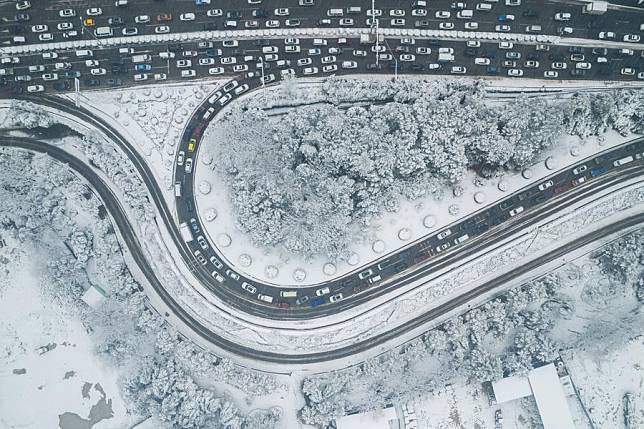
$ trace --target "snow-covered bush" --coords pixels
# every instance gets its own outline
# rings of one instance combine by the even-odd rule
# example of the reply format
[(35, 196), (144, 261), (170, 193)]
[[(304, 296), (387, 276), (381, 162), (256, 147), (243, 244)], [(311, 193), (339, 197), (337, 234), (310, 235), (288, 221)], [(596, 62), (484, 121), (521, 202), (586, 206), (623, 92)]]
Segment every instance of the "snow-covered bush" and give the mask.
[(401, 196), (410, 199), (437, 194), (444, 187), (457, 187), (466, 170), (474, 169), (486, 177), (505, 169), (518, 170), (532, 163), (543, 150), (553, 146), (566, 131), (583, 137), (613, 128), (621, 132), (642, 129), (643, 90), (578, 95), (571, 100), (521, 97), (502, 103), (490, 103), (480, 82), (468, 80), (422, 80), (370, 81), (331, 79), (322, 86), (327, 101), (292, 108), (277, 117), (247, 100), (229, 111), (218, 126), (223, 144), (211, 144), (213, 158), (218, 160), (216, 167), (228, 181), (238, 226), (258, 245), (271, 247), (280, 246), (304, 256), (323, 255), (332, 259), (348, 257), (350, 243), (384, 211), (397, 211)]
[(39, 105), (30, 102), (19, 100), (12, 100), (6, 115), (0, 126), (4, 128), (26, 128), (30, 129), (40, 127), (51, 127), (55, 122), (52, 116)]

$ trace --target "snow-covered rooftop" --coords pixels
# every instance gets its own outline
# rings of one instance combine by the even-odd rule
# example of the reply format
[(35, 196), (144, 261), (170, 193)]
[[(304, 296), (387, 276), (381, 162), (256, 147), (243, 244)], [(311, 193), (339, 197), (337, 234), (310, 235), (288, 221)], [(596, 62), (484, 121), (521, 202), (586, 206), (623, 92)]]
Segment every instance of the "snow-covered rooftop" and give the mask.
[[(384, 409), (362, 413), (357, 413), (344, 416), (336, 419), (336, 423), (337, 429), (391, 429), (390, 421), (399, 419), (394, 407), (389, 407)], [(394, 425), (394, 427), (398, 427), (398, 425)]]
[(518, 399), (532, 395), (532, 391), (527, 377), (521, 376), (510, 376), (512, 377), (507, 377), (492, 383), (494, 393), (497, 403), (502, 403)]

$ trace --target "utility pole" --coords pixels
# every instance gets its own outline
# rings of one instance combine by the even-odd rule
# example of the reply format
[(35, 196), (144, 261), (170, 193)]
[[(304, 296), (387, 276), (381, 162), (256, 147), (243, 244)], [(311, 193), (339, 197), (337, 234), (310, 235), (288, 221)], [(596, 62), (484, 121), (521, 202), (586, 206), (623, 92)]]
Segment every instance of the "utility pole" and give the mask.
[(261, 83), (262, 87), (265, 87), (264, 70), (264, 63), (263, 58), (260, 53), (259, 59), (260, 59), (261, 77)]
[(75, 104), (78, 109), (80, 106), (80, 97), (79, 99), (80, 94), (79, 90), (80, 84), (79, 80), (76, 76), (74, 79), (75, 93)]

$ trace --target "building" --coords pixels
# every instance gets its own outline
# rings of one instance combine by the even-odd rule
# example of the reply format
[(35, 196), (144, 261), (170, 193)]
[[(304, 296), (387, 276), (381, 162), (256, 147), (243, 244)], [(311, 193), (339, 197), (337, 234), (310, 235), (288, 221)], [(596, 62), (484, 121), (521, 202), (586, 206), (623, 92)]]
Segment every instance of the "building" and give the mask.
[(337, 429), (390, 429), (399, 428), (398, 418), (395, 407), (391, 406), (384, 409), (361, 413), (355, 413), (340, 417), (335, 420)]
[(87, 305), (94, 308), (104, 300), (107, 294), (98, 286), (92, 285), (83, 294), (81, 298)]
[(527, 376), (520, 376), (506, 377), (491, 384), (497, 403), (507, 402), (529, 396), (534, 396), (544, 429), (574, 429), (574, 425), (563, 387), (554, 364), (551, 363), (529, 371)]

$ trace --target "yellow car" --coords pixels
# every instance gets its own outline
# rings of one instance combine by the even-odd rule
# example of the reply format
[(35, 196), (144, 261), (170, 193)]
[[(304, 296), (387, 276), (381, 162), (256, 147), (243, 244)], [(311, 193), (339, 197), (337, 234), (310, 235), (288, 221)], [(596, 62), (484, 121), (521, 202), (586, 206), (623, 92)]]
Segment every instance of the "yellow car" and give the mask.
[(88, 27), (96, 26), (95, 25), (95, 19), (91, 17), (89, 17), (84, 19), (83, 24)]
[(188, 145), (188, 151), (193, 153), (196, 147), (196, 143), (197, 145), (196, 139), (192, 138), (194, 139), (190, 139)]

